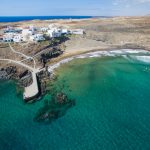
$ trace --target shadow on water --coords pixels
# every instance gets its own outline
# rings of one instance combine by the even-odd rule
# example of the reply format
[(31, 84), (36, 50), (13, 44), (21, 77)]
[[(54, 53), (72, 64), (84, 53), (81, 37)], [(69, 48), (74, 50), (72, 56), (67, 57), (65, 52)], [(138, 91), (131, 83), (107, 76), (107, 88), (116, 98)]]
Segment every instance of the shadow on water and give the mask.
[(45, 100), (44, 103), (43, 107), (38, 110), (34, 118), (34, 121), (37, 122), (51, 123), (57, 119), (63, 116), (67, 113), (68, 109), (69, 109), (74, 106), (75, 106), (75, 100), (69, 99), (67, 95), (66, 95), (62, 92), (56, 92), (56, 90), (54, 95), (53, 93), (50, 100)]
[(23, 90), (24, 89), (20, 86), (16, 84), (16, 96), (20, 99), (22, 100), (23, 98), (23, 94), (22, 96)]

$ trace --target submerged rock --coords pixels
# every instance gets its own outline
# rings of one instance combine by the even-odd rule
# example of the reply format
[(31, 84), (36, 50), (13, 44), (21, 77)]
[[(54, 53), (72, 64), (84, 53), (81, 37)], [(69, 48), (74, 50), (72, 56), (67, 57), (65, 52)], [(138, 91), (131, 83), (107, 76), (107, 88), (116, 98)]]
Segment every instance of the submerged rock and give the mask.
[(34, 119), (35, 121), (40, 122), (44, 122), (42, 121), (46, 122), (44, 121), (50, 122), (54, 121), (54, 120), (59, 118), (65, 115), (68, 109), (74, 106), (75, 106), (75, 100), (72, 100), (67, 97), (64, 93), (60, 92), (61, 93), (57, 93), (55, 96), (54, 95), (50, 101), (45, 101), (44, 106), (40, 109), (38, 111)]
[(68, 97), (63, 93), (57, 93), (56, 100), (55, 98), (55, 103), (61, 104), (65, 104), (68, 100)]

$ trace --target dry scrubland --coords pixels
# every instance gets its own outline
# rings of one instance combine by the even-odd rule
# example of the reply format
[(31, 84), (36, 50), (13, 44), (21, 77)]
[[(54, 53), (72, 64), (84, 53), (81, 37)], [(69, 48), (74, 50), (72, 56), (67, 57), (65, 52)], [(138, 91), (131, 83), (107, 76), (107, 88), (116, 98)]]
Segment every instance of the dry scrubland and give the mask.
[(88, 49), (96, 47), (102, 48), (109, 47), (109, 48), (114, 47), (129, 47), (133, 48), (140, 47), (145, 47), (146, 49), (150, 49), (150, 43), (149, 45), (150, 39), (150, 17), (136, 17), (132, 18), (128, 17), (117, 17), (119, 18), (103, 19), (95, 19), (84, 21), (79, 22), (71, 25), (74, 27), (77, 27), (82, 28), (86, 30), (86, 36), (83, 38), (78, 38), (74, 40), (74, 42), (70, 41), (66, 44), (68, 44), (68, 49), (76, 49), (76, 46), (79, 49), (83, 50), (84, 49)]
[[(96, 50), (100, 50), (107, 49), (105, 50), (120, 48), (140, 48), (150, 50), (150, 16), (145, 17), (120, 17), (103, 19), (97, 18), (88, 19), (80, 20), (64, 20), (42, 21), (37, 20), (25, 22), (13, 23), (0, 23), (0, 30), (9, 25), (12, 26), (26, 26), (30, 25), (41, 26), (46, 26), (52, 23), (55, 23), (67, 28), (78, 28), (85, 29), (86, 34), (82, 36), (75, 35), (69, 36), (69, 39), (65, 42), (57, 46), (65, 52), (60, 56), (51, 60), (47, 63), (52, 63), (61, 59), (65, 57), (68, 57), (75, 54), (84, 53), (88, 51)], [(36, 56), (36, 61), (39, 66), (41, 65), (39, 61), (39, 56), (43, 53), (47, 53), (53, 49), (49, 46), (49, 41), (45, 41), (40, 43), (35, 43), (11, 44), (15, 49), (26, 54), (30, 56), (33, 56), (38, 53), (40, 54)], [(9, 48), (7, 44), (0, 44), (0, 58), (9, 58), (21, 61), (22, 57), (12, 53)], [(0, 65), (4, 65), (4, 63), (0, 62)], [(26, 62), (29, 64), (32, 62)]]

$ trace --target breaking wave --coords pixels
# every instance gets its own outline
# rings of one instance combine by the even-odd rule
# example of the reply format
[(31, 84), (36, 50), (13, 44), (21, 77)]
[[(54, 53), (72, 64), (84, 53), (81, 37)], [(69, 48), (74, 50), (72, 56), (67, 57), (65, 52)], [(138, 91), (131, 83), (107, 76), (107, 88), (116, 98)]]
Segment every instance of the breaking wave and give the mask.
[(146, 63), (150, 63), (150, 56), (131, 56), (132, 59), (142, 62)]
[(74, 59), (79, 58), (77, 59), (92, 58), (101, 57), (108, 56), (113, 57), (120, 56), (124, 57), (124, 58), (129, 60), (130, 59), (143, 62), (146, 63), (150, 63), (150, 56), (147, 55), (150, 55), (150, 51), (148, 51), (140, 49), (136, 50), (128, 49), (121, 49), (123, 50), (118, 50), (102, 51), (90, 52), (85, 54), (81, 54), (79, 55), (73, 56), (69, 58), (64, 59), (48, 67), (48, 71), (51, 72), (52, 72), (62, 64), (67, 63), (73, 60)]

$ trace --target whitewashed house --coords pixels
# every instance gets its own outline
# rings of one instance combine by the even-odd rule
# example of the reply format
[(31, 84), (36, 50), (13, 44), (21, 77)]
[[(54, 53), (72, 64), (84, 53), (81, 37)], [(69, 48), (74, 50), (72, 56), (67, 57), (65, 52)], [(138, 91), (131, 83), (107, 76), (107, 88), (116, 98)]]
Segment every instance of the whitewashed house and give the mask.
[(54, 35), (54, 30), (48, 30), (47, 33), (49, 37), (50, 35), (51, 39)]
[(10, 26), (8, 26), (4, 31), (4, 33), (13, 33), (14, 32), (14, 28)]
[(84, 30), (82, 29), (73, 29), (69, 31), (72, 33), (70, 34), (83, 35), (84, 34)]
[(23, 38), (21, 34), (16, 34), (15, 36), (14, 34), (13, 41), (17, 43), (19, 42), (22, 42), (23, 40)]
[(34, 34), (34, 31), (33, 31), (29, 29), (23, 29), (22, 32), (23, 41), (28, 41), (30, 37), (30, 36)]
[(62, 34), (62, 30), (60, 29), (54, 28), (52, 29), (47, 31), (47, 33), (51, 38), (60, 37)]
[(43, 32), (47, 32), (49, 28), (45, 27), (41, 27), (43, 28), (39, 29)]
[(36, 26), (35, 28), (32, 24), (30, 27), (29, 25), (29, 30), (33, 32), (37, 31), (36, 30)]
[(68, 29), (62, 29), (61, 33), (62, 31), (62, 34), (68, 34), (69, 33)]
[(14, 34), (12, 33), (6, 33), (3, 37), (3, 41), (6, 42), (13, 42), (13, 40)]
[(22, 35), (33, 35), (34, 33), (35, 32), (29, 29), (23, 29), (22, 31)]
[(36, 35), (31, 35), (30, 37), (30, 41), (34, 41), (39, 42), (40, 41), (44, 41), (45, 39), (43, 36), (43, 34), (34, 34)]

